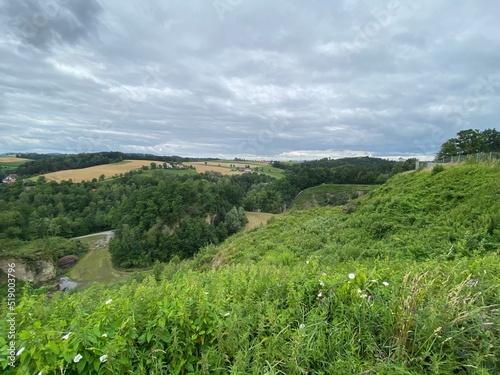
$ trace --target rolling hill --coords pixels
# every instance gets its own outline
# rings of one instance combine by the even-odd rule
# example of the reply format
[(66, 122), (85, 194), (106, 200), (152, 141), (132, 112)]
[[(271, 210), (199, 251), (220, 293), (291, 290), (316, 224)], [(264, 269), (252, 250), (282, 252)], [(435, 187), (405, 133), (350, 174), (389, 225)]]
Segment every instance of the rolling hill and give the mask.
[[(155, 266), (153, 275), (114, 288), (95, 286), (77, 294), (56, 294), (51, 300), (28, 293), (20, 299), (18, 306), (18, 370), (8, 367), (7, 356), (10, 348), (4, 338), (0, 338), (0, 364), (6, 374), (23, 372), (64, 373), (209, 374), (495, 374), (500, 371), (499, 249), (500, 245), (500, 164), (469, 164), (401, 173), (359, 199), (341, 207), (325, 207), (295, 212), (270, 219), (267, 226), (236, 234), (218, 246), (207, 246), (192, 259)], [(8, 332), (8, 321), (1, 316), (0, 330)]]

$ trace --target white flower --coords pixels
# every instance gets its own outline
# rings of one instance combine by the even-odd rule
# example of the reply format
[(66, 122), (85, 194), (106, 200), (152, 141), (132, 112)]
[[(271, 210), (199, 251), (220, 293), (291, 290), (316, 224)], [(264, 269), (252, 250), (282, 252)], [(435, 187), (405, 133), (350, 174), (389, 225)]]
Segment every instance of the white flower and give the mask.
[(384, 281), (381, 283), (385, 286), (389, 286), (389, 283), (385, 281)]
[(355, 274), (353, 273), (351, 273), (348, 275), (349, 279), (354, 279), (355, 278)]
[(304, 325), (303, 323), (299, 325), (300, 330), (301, 329), (304, 329), (305, 327), (305, 323)]
[(103, 363), (107, 361), (107, 359), (108, 355), (106, 354), (105, 354), (101, 356), (100, 357), (99, 359), (101, 363)]
[(71, 334), (73, 332), (70, 332), (68, 333), (61, 338), (63, 340), (67, 340)]
[(38, 372), (38, 374), (36, 375), (42, 375), (42, 371)]
[(225, 317), (230, 316), (230, 314), (232, 313), (228, 312), (223, 316)]
[(309, 260), (308, 261), (307, 259), (306, 264), (309, 264)]
[(105, 301), (106, 306), (107, 305), (111, 303), (112, 301), (112, 299), (109, 299)]
[(81, 354), (77, 354), (73, 360), (74, 363), (77, 363), (83, 358)]
[(16, 356), (20, 356), (25, 349), (25, 347), (21, 347), (23, 348), (20, 348), (16, 354)]
[(206, 295), (210, 294), (208, 292), (204, 292), (205, 296)]
[(106, 333), (104, 333), (100, 336), (103, 337), (108, 337)]
[(319, 280), (319, 283), (321, 287), (324, 287), (325, 284), (324, 283), (322, 280)]
[(372, 279), (371, 282), (374, 283), (378, 282), (378, 280), (374, 279)]
[(360, 290), (359, 288), (357, 291), (358, 294), (361, 294), (362, 292), (361, 288)]
[(322, 297), (322, 292), (321, 291), (318, 293), (318, 297)]
[(361, 294), (360, 297), (363, 298), (367, 298), (368, 297), (367, 294)]

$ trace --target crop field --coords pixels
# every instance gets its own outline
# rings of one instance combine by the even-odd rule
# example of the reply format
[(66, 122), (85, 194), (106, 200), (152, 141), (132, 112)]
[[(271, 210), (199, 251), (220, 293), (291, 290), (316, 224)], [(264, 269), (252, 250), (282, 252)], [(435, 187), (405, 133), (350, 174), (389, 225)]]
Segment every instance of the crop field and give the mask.
[(98, 179), (103, 173), (106, 179), (111, 178), (117, 174), (124, 173), (135, 169), (139, 169), (143, 166), (149, 166), (151, 162), (159, 163), (158, 161), (142, 160), (127, 160), (122, 162), (111, 164), (100, 165), (86, 168), (67, 170), (49, 173), (44, 175), (46, 179), (58, 182), (65, 180), (71, 180), (75, 182), (79, 182), (83, 180), (90, 180), (94, 178)]
[(17, 158), (14, 156), (0, 156), (0, 171), (6, 170), (10, 170), (16, 168), (20, 165), (30, 160), (28, 159), (21, 158)]
[[(262, 173), (276, 178), (280, 178), (282, 176), (283, 170), (273, 167), (266, 162), (244, 161), (240, 161), (236, 162), (232, 161), (218, 161), (208, 161), (205, 165), (205, 162), (199, 162), (183, 163), (187, 165), (191, 165), (195, 168), (197, 172), (202, 173), (206, 171), (210, 171), (219, 172), (226, 175), (232, 175), (241, 174), (245, 173), (237, 170), (239, 168), (243, 168), (248, 164), (252, 170), (259, 167), (258, 173)], [(259, 169), (264, 168), (263, 172)]]

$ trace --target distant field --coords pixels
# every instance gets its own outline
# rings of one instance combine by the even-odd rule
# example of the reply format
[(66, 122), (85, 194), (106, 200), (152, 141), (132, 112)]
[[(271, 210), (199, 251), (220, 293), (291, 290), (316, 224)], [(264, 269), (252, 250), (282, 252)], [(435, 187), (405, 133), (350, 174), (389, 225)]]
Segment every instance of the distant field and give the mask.
[(279, 216), (279, 214), (273, 214), (269, 213), (257, 212), (245, 211), (245, 213), (249, 221), (246, 225), (244, 231), (247, 231), (254, 228), (258, 227), (262, 224), (265, 225), (270, 218), (273, 217)]
[(103, 173), (106, 179), (110, 178), (118, 174), (127, 172), (136, 169), (140, 169), (143, 165), (148, 167), (152, 161), (158, 164), (158, 161), (144, 160), (127, 160), (118, 163), (101, 165), (86, 168), (67, 170), (49, 173), (44, 175), (46, 179), (58, 182), (65, 180), (71, 180), (75, 182), (79, 182), (83, 180), (91, 180), (94, 178), (98, 179)]
[[(245, 161), (224, 161), (213, 161), (203, 162), (199, 162), (183, 163), (187, 165), (191, 165), (195, 168), (197, 172), (202, 173), (206, 171), (210, 171), (219, 172), (226, 175), (233, 175), (242, 174), (246, 172), (240, 172), (235, 169), (239, 168), (243, 168), (248, 164), (252, 170), (257, 167), (259, 170), (258, 173), (261, 173), (277, 178), (281, 178), (284, 171), (278, 168), (275, 168), (265, 162)], [(264, 171), (262, 173), (259, 169), (263, 167)], [(233, 165), (234, 167), (229, 166)]]
[(313, 207), (326, 206), (333, 206), (342, 205), (346, 203), (350, 200), (358, 197), (358, 192), (362, 192), (365, 193), (378, 187), (380, 185), (365, 185), (343, 184), (324, 184), (303, 191), (296, 199), (290, 209), (295, 210), (308, 209)]
[[(131, 278), (136, 272), (127, 272), (119, 271), (113, 268), (109, 251), (107, 246), (99, 248), (94, 248), (94, 244), (99, 240), (105, 237), (105, 235), (96, 235), (79, 240), (90, 248), (89, 249), (88, 253), (69, 271), (68, 276), (73, 280), (77, 281), (81, 286), (85, 287), (85, 285), (93, 282), (97, 282), (107, 284), (111, 284), (125, 281)], [(149, 271), (141, 271), (145, 273)]]
[(0, 171), (6, 170), (10, 170), (14, 169), (28, 161), (31, 159), (17, 158), (14, 156), (0, 156)]

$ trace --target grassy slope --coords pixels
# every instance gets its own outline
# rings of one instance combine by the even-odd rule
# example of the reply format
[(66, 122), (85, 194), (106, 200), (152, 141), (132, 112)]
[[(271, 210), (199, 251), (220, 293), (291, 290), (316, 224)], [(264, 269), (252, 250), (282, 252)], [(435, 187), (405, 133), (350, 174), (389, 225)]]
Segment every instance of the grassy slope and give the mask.
[[(500, 166), (467, 165), (451, 167), (434, 176), (428, 171), (412, 172), (397, 176), (353, 205), (351, 212), (343, 212), (341, 208), (324, 208), (301, 211), (275, 219), (266, 227), (234, 236), (219, 247), (207, 247), (194, 260), (167, 264), (159, 280), (149, 277), (139, 284), (135, 282), (111, 289), (95, 286), (79, 294), (56, 295), (50, 303), (35, 297), (25, 299), (19, 307), (19, 344), (28, 347), (19, 358), (21, 368), (52, 373), (60, 366), (68, 373), (86, 373), (96, 368), (102, 373), (168, 374), (172, 373), (231, 374), (321, 374), (494, 374), (500, 371), (499, 313), (500, 265), (498, 257), (500, 230), (499, 220)], [(103, 353), (109, 356), (105, 365), (98, 360)], [(72, 332), (70, 340), (60, 340), (66, 332)], [(77, 353), (83, 356), (77, 364), (73, 360)], [(1, 355), (7, 351), (0, 338)], [(0, 329), (5, 330), (6, 321), (1, 319)], [(0, 364), (6, 366), (3, 355)]]
[(297, 210), (320, 206), (320, 207), (329, 205), (333, 206), (345, 204), (348, 201), (357, 197), (359, 191), (366, 193), (378, 187), (378, 185), (362, 185), (340, 184), (322, 184), (322, 185), (304, 190), (295, 200), (290, 210)]

